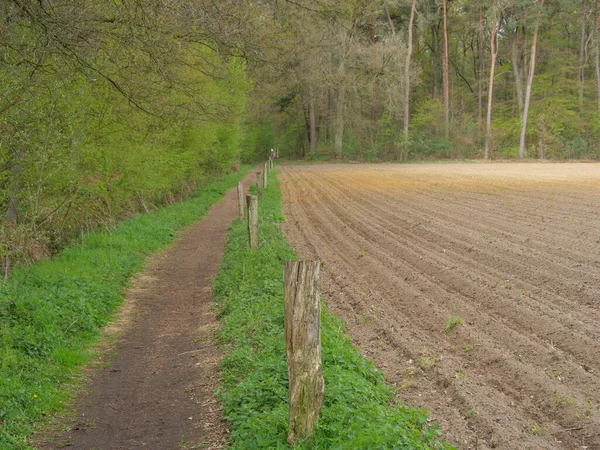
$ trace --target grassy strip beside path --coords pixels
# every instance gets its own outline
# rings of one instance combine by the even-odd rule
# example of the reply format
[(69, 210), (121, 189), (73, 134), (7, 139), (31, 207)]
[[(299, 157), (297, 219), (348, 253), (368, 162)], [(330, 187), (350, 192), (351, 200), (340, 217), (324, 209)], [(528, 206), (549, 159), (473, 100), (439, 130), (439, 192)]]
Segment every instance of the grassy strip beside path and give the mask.
[(225, 176), (220, 181), (199, 189), (194, 198), (123, 222), (111, 233), (93, 233), (85, 236), (85, 245), (76, 245), (66, 249), (56, 258), (17, 269), (7, 285), (0, 287), (0, 450), (27, 448), (26, 436), (32, 432), (34, 423), (61, 409), (69, 398), (67, 384), (71, 383), (77, 367), (90, 359), (89, 347), (98, 339), (101, 330), (123, 299), (123, 292), (132, 276), (143, 268), (146, 257), (172, 242), (177, 231), (203, 217), (211, 205), (218, 201), (228, 189), (232, 188), (250, 167), (246, 166), (238, 173)]
[[(286, 448), (288, 412), (287, 368), (284, 345), (283, 282), (283, 261), (297, 257), (280, 230), (280, 223), (284, 220), (278, 181), (274, 175), (259, 204), (261, 245), (259, 250), (252, 252), (248, 251), (246, 225), (236, 219), (230, 233), (224, 261), (215, 284), (215, 295), (221, 311), (222, 327), (220, 338), (227, 348), (223, 363), (223, 383), (220, 399), (224, 408), (224, 415), (231, 425), (230, 442), (234, 449)], [(364, 360), (344, 333), (344, 327), (340, 320), (325, 310), (322, 315), (323, 366), (325, 382), (325, 396), (321, 419), (317, 426), (315, 440), (301, 443), (295, 448), (310, 449), (343, 448), (352, 449), (448, 449), (453, 448), (441, 441), (440, 432), (428, 424), (426, 412), (400, 404), (392, 388), (385, 383), (382, 372), (375, 369), (371, 363)]]

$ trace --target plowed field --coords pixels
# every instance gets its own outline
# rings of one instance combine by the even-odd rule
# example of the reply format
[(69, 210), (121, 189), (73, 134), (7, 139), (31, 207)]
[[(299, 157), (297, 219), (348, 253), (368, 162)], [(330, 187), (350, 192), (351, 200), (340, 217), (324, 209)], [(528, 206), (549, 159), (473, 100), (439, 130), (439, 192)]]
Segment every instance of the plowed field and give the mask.
[(279, 168), (287, 219), (284, 231), (302, 257), (324, 260), (323, 291), (330, 309), (346, 321), (351, 338), (367, 358), (383, 369), (406, 403), (427, 408), (444, 432), (445, 438), (463, 448), (536, 449), (600, 449), (600, 164), (452, 164), (444, 165), (350, 165), (286, 166)]

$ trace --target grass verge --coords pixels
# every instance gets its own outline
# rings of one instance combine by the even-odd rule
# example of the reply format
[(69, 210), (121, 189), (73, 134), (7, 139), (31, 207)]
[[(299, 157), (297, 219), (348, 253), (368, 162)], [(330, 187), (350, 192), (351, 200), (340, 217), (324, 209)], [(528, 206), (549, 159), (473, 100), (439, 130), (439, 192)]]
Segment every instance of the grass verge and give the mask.
[(250, 167), (246, 165), (239, 173), (227, 175), (217, 182), (200, 189), (191, 200), (173, 205), (123, 222), (111, 233), (93, 233), (85, 236), (85, 245), (76, 245), (64, 250), (54, 259), (41, 261), (31, 266), (18, 268), (6, 285), (0, 287), (0, 450), (28, 448), (26, 436), (33, 431), (33, 424), (63, 408), (69, 396), (68, 391), (78, 367), (90, 359), (89, 347), (97, 340), (101, 327), (105, 325), (123, 298), (123, 292), (133, 274), (141, 270), (147, 256), (170, 243), (176, 232), (204, 216), (210, 206), (220, 199), (227, 190), (235, 185)]
[[(223, 406), (223, 412), (231, 427), (230, 442), (233, 449), (287, 448), (288, 394), (287, 387), (288, 381), (283, 332), (283, 261), (297, 257), (280, 231), (280, 223), (284, 220), (278, 181), (273, 175), (259, 205), (260, 249), (253, 252), (248, 251), (245, 224), (236, 219), (230, 232), (224, 261), (215, 284), (215, 294), (222, 322), (219, 338), (226, 348), (226, 354), (222, 362), (223, 382), (219, 396)], [(314, 440), (297, 444), (298, 449), (452, 449), (442, 441), (439, 429), (429, 425), (425, 411), (405, 406), (399, 402), (392, 387), (385, 383), (383, 374), (369, 362), (365, 361), (346, 336), (343, 323), (324, 308), (322, 316), (322, 349), (325, 384), (325, 396), (321, 419), (318, 424)]]

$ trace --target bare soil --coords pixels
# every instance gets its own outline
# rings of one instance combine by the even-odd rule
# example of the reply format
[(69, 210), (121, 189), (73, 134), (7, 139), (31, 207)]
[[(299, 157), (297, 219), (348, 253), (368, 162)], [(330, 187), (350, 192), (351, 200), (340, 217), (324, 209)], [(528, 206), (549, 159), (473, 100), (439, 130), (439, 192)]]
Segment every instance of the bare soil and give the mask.
[(383, 369), (406, 403), (428, 409), (448, 440), (463, 449), (600, 449), (600, 164), (447, 164), (441, 165), (347, 165), (287, 166), (280, 169), (287, 220), (284, 232), (302, 257), (323, 259), (323, 291), (330, 309), (346, 321), (352, 339), (366, 357)]
[[(139, 449), (166, 450), (200, 448), (207, 449), (222, 448), (226, 443), (227, 428), (221, 418), (220, 409), (213, 395), (218, 383), (219, 362), (222, 355), (215, 342), (214, 335), (218, 325), (213, 307), (212, 280), (221, 264), (229, 225), (237, 214), (237, 189), (232, 189), (208, 213), (206, 217), (181, 233), (175, 243), (160, 255), (152, 258), (146, 271), (138, 277), (128, 291), (125, 303), (115, 323), (106, 329), (105, 343), (110, 335), (119, 335), (110, 352), (102, 351), (102, 369), (92, 371), (86, 391), (73, 407), (78, 412), (65, 424), (58, 424), (68, 430), (46, 434), (39, 448), (112, 449)], [(251, 172), (245, 179), (246, 188), (255, 175)]]

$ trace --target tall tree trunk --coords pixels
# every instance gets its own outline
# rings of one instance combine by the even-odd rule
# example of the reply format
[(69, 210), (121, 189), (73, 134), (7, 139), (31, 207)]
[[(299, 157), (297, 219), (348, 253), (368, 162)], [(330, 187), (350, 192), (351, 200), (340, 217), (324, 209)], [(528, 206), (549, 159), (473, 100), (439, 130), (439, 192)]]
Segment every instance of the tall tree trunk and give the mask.
[[(7, 208), (5, 218), (9, 230), (15, 227), (18, 221), (18, 212), (21, 196), (22, 185), (21, 183), (22, 161), (24, 157), (24, 151), (18, 150), (14, 155), (14, 164), (11, 169), (11, 181), (8, 187), (7, 198)], [(5, 282), (11, 272), (12, 260), (14, 250), (13, 245), (9, 238), (7, 254), (3, 256), (0, 265), (0, 269)]]
[(483, 21), (484, 23), (483, 14), (483, 6), (480, 6), (479, 33), (479, 52), (478, 61), (479, 65), (478, 70), (478, 130), (479, 140), (482, 136), (483, 124), (483, 82), (484, 60), (484, 36)]
[(445, 132), (445, 137), (449, 138), (449, 119), (450, 115), (449, 94), (449, 80), (448, 57), (449, 59), (448, 48), (447, 23), (447, 0), (442, 0), (443, 4), (443, 61), (442, 59), (443, 67), (443, 92), (444, 110)]
[(490, 71), (488, 91), (487, 105), (486, 128), (485, 153), (485, 160), (489, 159), (489, 150), (491, 138), (491, 123), (492, 115), (493, 93), (495, 69), (496, 62), (498, 51), (498, 44), (497, 39), (498, 29), (500, 25), (501, 18), (497, 21), (497, 7), (496, 0), (493, 1), (493, 28), (491, 36), (491, 56)]
[(595, 67), (597, 88), (597, 92), (598, 110), (600, 114), (600, 53), (599, 24), (600, 20), (599, 15), (599, 0), (596, 0), (595, 5), (594, 28), (594, 39)]
[(396, 33), (395, 26), (392, 20), (391, 15), (389, 11), (389, 9), (386, 3), (384, 1), (384, 9), (385, 7), (387, 17), (391, 32), (393, 37), (395, 37)]
[(334, 138), (334, 151), (336, 159), (342, 159), (342, 151), (344, 127), (344, 115), (345, 93), (345, 85), (344, 81), (345, 71), (345, 55), (342, 55), (342, 59), (338, 68), (338, 74), (340, 78), (340, 81), (337, 89), (335, 105)]
[(517, 94), (518, 103), (519, 111), (522, 115), (524, 104), (524, 98), (523, 79), (522, 72), (520, 67), (519, 58), (520, 54), (519, 37), (519, 28), (515, 27), (515, 34), (513, 38), (511, 53), (513, 73), (515, 81), (515, 87)]
[(439, 95), (439, 60), (438, 31), (435, 25), (431, 25), (431, 51), (432, 55), (431, 59), (433, 80), (433, 86), (431, 90), (432, 98), (437, 99)]
[(307, 138), (309, 143), (309, 151), (311, 147), (310, 141), (311, 143), (310, 120), (310, 102), (308, 97), (306, 93), (302, 93), (301, 97), (302, 97), (304, 124), (305, 129)]
[(587, 0), (583, 0), (582, 5), (581, 33), (580, 47), (579, 60), (579, 70), (578, 74), (579, 88), (579, 99), (580, 115), (583, 115), (584, 111), (584, 99), (585, 77), (585, 57), (586, 35), (586, 28), (587, 6)]
[(327, 88), (327, 109), (326, 128), (325, 137), (327, 144), (329, 144), (331, 135), (332, 108), (332, 92), (331, 88)]
[(524, 106), (522, 118), (522, 125), (520, 139), (519, 158), (524, 158), (526, 146), (526, 132), (531, 93), (535, 69), (536, 49), (539, 27), (541, 19), (541, 14), (545, 1), (546, 0), (541, 0), (540, 7), (537, 13), (531, 51), (531, 57), (526, 89), (524, 102)]
[(309, 116), (309, 129), (310, 149), (310, 153), (313, 154), (317, 151), (317, 140), (316, 123), (315, 102), (314, 87), (310, 85), (309, 90), (309, 98), (308, 102)]
[(408, 30), (408, 46), (405, 64), (405, 74), (404, 111), (404, 136), (402, 160), (406, 160), (408, 154), (409, 138), (410, 108), (410, 70), (413, 47), (413, 26), (416, 7), (416, 0), (413, 0), (412, 4)]

